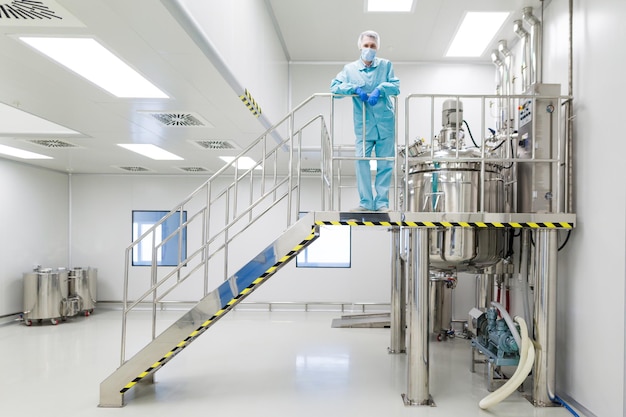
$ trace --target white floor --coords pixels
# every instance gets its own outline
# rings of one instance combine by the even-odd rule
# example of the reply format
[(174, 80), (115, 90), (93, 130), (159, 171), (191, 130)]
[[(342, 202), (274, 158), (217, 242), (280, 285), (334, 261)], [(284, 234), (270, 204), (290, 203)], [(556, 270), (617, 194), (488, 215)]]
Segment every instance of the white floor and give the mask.
[[(99, 408), (99, 383), (119, 366), (120, 310), (97, 308), (92, 316), (72, 318), (56, 326), (46, 323), (27, 327), (17, 321), (0, 326), (0, 355), (3, 359), (0, 381), (0, 416), (79, 416), (84, 417), (141, 416), (249, 416), (272, 417), (343, 416), (347, 417), (430, 416), (537, 416), (556, 417), (573, 416), (564, 407), (534, 408), (518, 391), (489, 411), (480, 410), (478, 403), (487, 393), (484, 371), (480, 366), (475, 374), (469, 373), (470, 345), (468, 340), (460, 339), (431, 343), (430, 388), (436, 407), (406, 407), (400, 395), (406, 392), (406, 354), (388, 354), (390, 329), (340, 329), (331, 327), (331, 321), (341, 313), (327, 312), (266, 312), (234, 311), (226, 316), (155, 374), (156, 384), (139, 386), (126, 393), (127, 406), (120, 408)], [(159, 312), (162, 322), (173, 322), (183, 311)], [(147, 322), (148, 313), (134, 320)]]

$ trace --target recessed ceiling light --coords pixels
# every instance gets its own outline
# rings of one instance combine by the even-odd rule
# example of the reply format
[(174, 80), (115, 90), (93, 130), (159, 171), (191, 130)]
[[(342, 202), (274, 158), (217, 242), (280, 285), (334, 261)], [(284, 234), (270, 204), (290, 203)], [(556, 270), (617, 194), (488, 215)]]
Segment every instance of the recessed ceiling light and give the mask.
[(366, 0), (366, 10), (369, 12), (411, 12), (413, 9), (414, 0)]
[(482, 55), (487, 47), (510, 14), (509, 12), (467, 12), (446, 54), (447, 57), (478, 57)]
[(81, 37), (71, 38), (37, 37), (23, 36), (19, 39), (61, 64), (99, 86), (114, 95), (121, 98), (168, 98), (167, 95), (94, 39)]
[[(249, 169), (256, 165), (256, 160), (255, 162), (252, 158), (246, 157), (239, 157), (237, 160), (237, 169), (239, 169), (244, 170)], [(220, 156), (220, 160), (221, 159), (227, 163), (231, 163), (235, 158), (236, 157), (224, 156)], [(262, 169), (262, 167), (261, 166), (257, 166), (253, 169), (258, 170)]]
[(124, 148), (155, 160), (183, 160), (183, 158), (167, 151), (163, 150), (163, 149), (151, 144), (119, 144), (117, 145)]
[(0, 154), (8, 155), (11, 156), (23, 159), (54, 159), (48, 156), (32, 152), (27, 151), (12, 147), (4, 145), (0, 145)]

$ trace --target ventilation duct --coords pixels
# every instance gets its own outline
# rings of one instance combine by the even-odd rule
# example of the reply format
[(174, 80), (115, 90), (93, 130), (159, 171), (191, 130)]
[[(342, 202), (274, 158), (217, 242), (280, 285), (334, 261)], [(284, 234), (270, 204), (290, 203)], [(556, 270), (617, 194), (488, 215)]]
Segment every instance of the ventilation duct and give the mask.
[(136, 173), (139, 172), (147, 172), (152, 171), (149, 169), (144, 167), (138, 166), (117, 166), (116, 168), (120, 169), (124, 171)]
[[(498, 50), (492, 50), (491, 55), (491, 59), (496, 67), (496, 95), (502, 96), (503, 92), (504, 65), (502, 60), (500, 58), (500, 54)], [(502, 127), (502, 120), (504, 119), (503, 112), (502, 98), (497, 98), (496, 101), (496, 130), (499, 131)]]
[(230, 141), (222, 140), (198, 140), (192, 142), (204, 149), (217, 150), (232, 150), (241, 149), (237, 145)]
[(54, 11), (45, 6), (42, 1), (24, 0), (15, 0), (10, 3), (0, 4), (0, 19), (32, 20), (53, 19), (62, 19), (60, 16), (56, 15)]
[(542, 82), (542, 28), (541, 23), (532, 13), (532, 7), (527, 7), (523, 9), (523, 19), (530, 27), (530, 76), (529, 85)]
[(141, 112), (150, 116), (163, 125), (170, 127), (215, 127), (196, 113), (186, 112)]
[(520, 70), (522, 86), (521, 85), (522, 91), (526, 91), (530, 85), (529, 74), (529, 61), (530, 52), (529, 33), (523, 27), (523, 20), (514, 20), (514, 31), (521, 40), (522, 44), (521, 47), (521, 55)]
[(209, 170), (208, 170), (203, 167), (199, 167), (195, 166), (197, 167), (178, 167), (179, 170), (190, 173), (202, 173), (209, 172)]
[(68, 142), (58, 139), (31, 139), (26, 141), (42, 147), (50, 149), (76, 148), (80, 147), (72, 143)]

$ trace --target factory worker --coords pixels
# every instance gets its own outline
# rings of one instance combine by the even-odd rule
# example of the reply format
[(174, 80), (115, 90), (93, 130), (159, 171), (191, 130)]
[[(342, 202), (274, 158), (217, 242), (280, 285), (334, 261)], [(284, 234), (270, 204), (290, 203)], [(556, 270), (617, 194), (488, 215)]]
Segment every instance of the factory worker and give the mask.
[[(375, 31), (365, 31), (358, 36), (359, 59), (345, 65), (341, 72), (332, 80), (330, 89), (333, 94), (353, 95), (353, 107), (354, 129), (356, 137), (356, 157), (371, 157), (373, 148), (376, 157), (393, 157), (395, 153), (395, 129), (393, 101), (391, 97), (399, 94), (399, 79), (395, 77), (392, 63), (389, 60), (375, 56), (380, 47), (380, 37)], [(389, 211), (389, 189), (394, 162), (378, 160), (374, 187), (377, 195), (373, 195), (369, 160), (356, 160), (357, 186), (360, 200), (359, 206), (351, 211)], [(365, 108), (365, 148), (363, 144), (363, 108)]]

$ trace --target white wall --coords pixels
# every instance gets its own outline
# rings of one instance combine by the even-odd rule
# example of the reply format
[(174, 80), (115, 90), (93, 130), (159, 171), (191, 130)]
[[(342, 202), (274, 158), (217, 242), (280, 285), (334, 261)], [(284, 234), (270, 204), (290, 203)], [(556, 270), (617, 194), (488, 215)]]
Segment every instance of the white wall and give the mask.
[[(124, 250), (131, 242), (131, 210), (170, 210), (206, 180), (202, 177), (162, 176), (120, 176), (73, 175), (72, 180), (72, 214), (73, 222), (72, 245), (72, 259), (74, 266), (89, 266), (98, 268), (98, 300), (121, 300), (123, 296)], [(296, 268), (294, 262), (289, 263), (274, 277), (252, 295), (249, 300), (270, 301), (389, 302), (389, 256), (390, 248), (389, 233), (383, 229), (368, 233), (364, 240), (364, 231), (354, 229), (353, 234), (353, 268), (343, 270)], [(278, 221), (265, 221), (254, 230), (243, 248), (230, 251), (229, 258), (232, 265), (241, 265), (254, 257), (284, 229), (285, 223)], [(202, 295), (197, 292), (196, 285), (177, 293), (175, 300), (196, 300)], [(309, 193), (303, 196), (303, 210), (308, 210), (320, 203), (310, 200), (315, 193)], [(133, 267), (135, 279), (143, 280), (149, 268)], [(308, 189), (319, 188), (319, 180), (306, 179)], [(211, 289), (221, 282), (221, 276), (211, 280)], [(380, 260), (372, 265), (371, 259)]]
[(69, 212), (67, 175), (34, 167), (0, 158), (0, 217), (2, 221), (0, 239), (0, 315), (23, 311), (23, 289), (22, 279), (23, 273), (31, 271), (35, 265), (55, 268), (68, 266), (68, 224)]
[[(625, 319), (625, 240), (626, 188), (621, 183), (624, 175), (613, 169), (622, 166), (626, 146), (620, 135), (613, 132), (612, 126), (623, 118), (621, 100), (625, 92), (622, 71), (626, 63), (626, 52), (619, 46), (626, 37), (623, 19), (626, 14), (626, 3), (618, 0), (582, 0), (574, 2), (574, 116), (575, 210), (577, 214), (577, 225), (567, 246), (560, 254), (559, 272), (557, 332), (557, 392), (573, 399), (597, 416), (620, 416), (625, 414)], [(545, 56), (549, 64), (544, 67), (544, 81), (567, 84), (567, 0), (554, 0), (545, 12)]]

